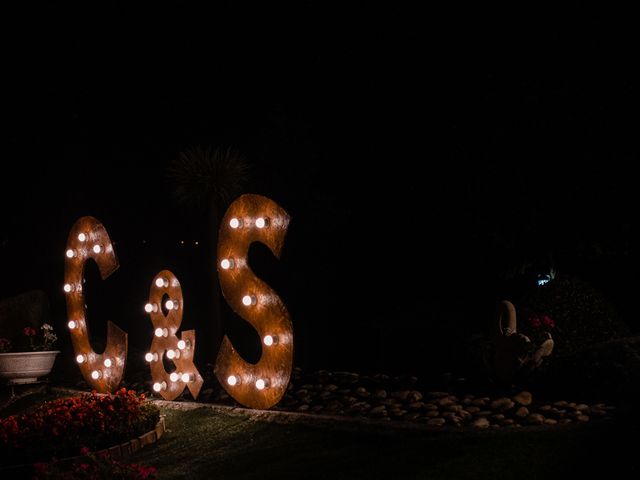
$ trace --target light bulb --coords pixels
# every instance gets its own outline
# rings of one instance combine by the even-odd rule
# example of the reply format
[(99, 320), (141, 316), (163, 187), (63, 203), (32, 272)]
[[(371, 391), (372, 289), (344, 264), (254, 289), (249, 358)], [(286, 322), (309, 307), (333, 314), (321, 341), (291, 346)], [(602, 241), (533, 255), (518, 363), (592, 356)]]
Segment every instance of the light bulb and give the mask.
[(166, 354), (167, 358), (171, 360), (178, 357), (179, 355), (177, 350), (167, 350)]
[(80, 364), (84, 363), (87, 359), (86, 355), (82, 354), (80, 354), (76, 356), (76, 361), (79, 365)]
[(240, 219), (233, 217), (235, 218), (230, 219), (229, 224), (231, 228), (236, 229), (240, 227), (242, 225), (241, 220), (238, 220)]
[(157, 305), (154, 303), (147, 303), (144, 308), (145, 312), (149, 313), (158, 311), (157, 310)]
[(226, 270), (234, 268), (235, 264), (234, 260), (225, 258), (226, 259), (221, 260), (220, 265), (222, 269)]
[(102, 372), (98, 370), (93, 370), (91, 373), (91, 375), (92, 379), (96, 380), (102, 377)]
[(265, 335), (263, 339), (263, 343), (267, 346), (271, 346), (277, 343), (277, 336), (273, 335)]
[(149, 352), (145, 354), (145, 360), (150, 363), (153, 361), (157, 361), (158, 357), (158, 354), (156, 353)]
[(165, 304), (165, 308), (168, 310), (172, 310), (176, 309), (176, 311), (179, 307), (179, 302), (176, 300), (167, 300)]
[(66, 252), (67, 259), (68, 258), (72, 258), (76, 257), (77, 253), (76, 250), (72, 249), (68, 249)]
[(88, 235), (84, 233), (79, 233), (77, 237), (80, 242), (84, 242), (88, 239)]
[(107, 359), (104, 359), (103, 363), (105, 367), (109, 368), (111, 367), (113, 363), (111, 359), (109, 358), (105, 358)]
[(68, 323), (68, 328), (70, 329), (74, 329), (78, 327), (78, 322), (74, 320), (70, 320)]
[(74, 291), (74, 287), (72, 284), (66, 283), (65, 285), (64, 283), (63, 289), (65, 293), (70, 293)]
[(182, 350), (186, 349), (189, 345), (189, 342), (188, 342), (184, 340), (179, 340), (177, 343), (177, 348), (181, 350)]
[(165, 278), (160, 277), (155, 280), (155, 285), (160, 288), (163, 287), (167, 287), (169, 283), (167, 279)]
[(260, 229), (264, 228), (268, 224), (268, 220), (266, 218), (262, 217), (258, 217), (255, 222), (256, 227)]
[(95, 244), (92, 249), (95, 254), (98, 254), (102, 252), (102, 246), (98, 244)]
[(255, 305), (257, 302), (257, 300), (255, 296), (253, 295), (244, 295), (242, 299), (242, 303), (246, 306), (248, 306)]
[(268, 387), (269, 386), (269, 382), (268, 380), (259, 378), (260, 379), (256, 380), (255, 385), (258, 390), (262, 390)]
[(227, 381), (228, 385), (233, 386), (239, 385), (240, 383), (240, 378), (234, 375), (230, 375), (229, 377), (228, 375)]
[(155, 392), (159, 392), (166, 389), (166, 382), (162, 381), (164, 382), (157, 382), (153, 384), (153, 389)]
[(194, 374), (187, 373), (183, 373), (181, 376), (181, 378), (182, 382), (187, 383), (193, 381), (194, 376), (192, 375)]
[(168, 335), (168, 329), (159, 327), (155, 329), (154, 333), (156, 337), (167, 337)]
[(182, 375), (176, 372), (172, 372), (170, 375), (170, 380), (173, 382), (177, 382), (180, 378), (181, 376)]

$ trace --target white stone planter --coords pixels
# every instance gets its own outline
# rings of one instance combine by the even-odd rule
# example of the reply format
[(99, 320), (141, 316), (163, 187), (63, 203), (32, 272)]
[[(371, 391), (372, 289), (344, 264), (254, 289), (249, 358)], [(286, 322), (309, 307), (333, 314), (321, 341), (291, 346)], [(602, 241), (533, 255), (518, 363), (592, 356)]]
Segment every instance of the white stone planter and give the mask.
[(39, 377), (49, 374), (60, 351), (30, 351), (28, 352), (22, 352), (0, 353), (0, 379), (7, 384), (11, 385), (20, 384), (36, 383)]

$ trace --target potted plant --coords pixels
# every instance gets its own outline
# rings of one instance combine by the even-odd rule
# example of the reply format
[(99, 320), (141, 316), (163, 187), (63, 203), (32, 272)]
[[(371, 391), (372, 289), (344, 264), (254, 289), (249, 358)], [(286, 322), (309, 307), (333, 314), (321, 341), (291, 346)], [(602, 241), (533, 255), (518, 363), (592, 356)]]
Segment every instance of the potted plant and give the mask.
[(58, 337), (53, 331), (53, 327), (45, 322), (40, 328), (40, 333), (34, 327), (24, 327), (23, 334), (28, 341), (28, 350), (14, 351), (11, 341), (6, 338), (0, 338), (0, 379), (11, 385), (33, 383), (37, 382), (39, 377), (49, 374), (54, 364), (56, 357), (60, 352), (53, 349)]

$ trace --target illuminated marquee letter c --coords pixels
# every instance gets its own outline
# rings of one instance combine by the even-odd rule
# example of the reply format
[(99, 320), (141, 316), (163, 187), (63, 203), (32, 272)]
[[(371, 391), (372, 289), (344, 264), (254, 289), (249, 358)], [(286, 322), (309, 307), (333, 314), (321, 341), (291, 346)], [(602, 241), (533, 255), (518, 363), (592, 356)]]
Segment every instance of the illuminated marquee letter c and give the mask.
[(109, 320), (108, 324), (107, 339), (105, 351), (101, 354), (94, 352), (90, 344), (84, 295), (84, 272), (86, 260), (92, 259), (96, 262), (103, 280), (110, 276), (119, 266), (112, 243), (104, 226), (93, 217), (85, 216), (76, 221), (69, 234), (65, 256), (65, 280), (64, 289), (66, 296), (68, 324), (75, 353), (82, 374), (91, 387), (101, 393), (113, 392), (121, 382), (126, 362), (128, 335)]
[(246, 194), (236, 199), (229, 207), (221, 223), (217, 253), (220, 283), (224, 297), (234, 311), (251, 324), (257, 331), (262, 341), (262, 355), (257, 364), (248, 363), (236, 352), (228, 337), (224, 336), (216, 362), (215, 373), (220, 383), (235, 400), (248, 407), (259, 409), (268, 409), (277, 403), (285, 393), (291, 376), (293, 357), (293, 328), (287, 308), (278, 295), (264, 282), (257, 278), (248, 265), (247, 255), (251, 243), (258, 241), (268, 246), (276, 257), (280, 256), (290, 219), (289, 215), (277, 203), (263, 196)]

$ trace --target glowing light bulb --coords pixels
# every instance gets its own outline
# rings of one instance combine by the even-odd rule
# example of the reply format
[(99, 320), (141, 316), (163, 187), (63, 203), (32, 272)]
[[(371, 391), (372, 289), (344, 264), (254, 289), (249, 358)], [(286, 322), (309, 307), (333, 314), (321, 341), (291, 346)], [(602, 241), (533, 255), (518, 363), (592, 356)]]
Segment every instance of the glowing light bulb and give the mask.
[(265, 335), (263, 339), (263, 343), (267, 346), (271, 346), (277, 343), (277, 336), (273, 335)]
[(260, 229), (261, 229), (267, 226), (268, 222), (268, 221), (266, 218), (262, 217), (258, 217), (255, 222), (256, 227)]
[(110, 368), (113, 364), (112, 360), (109, 358), (105, 358), (107, 359), (104, 359), (103, 363), (105, 367)]
[(87, 359), (86, 355), (82, 354), (80, 354), (76, 356), (76, 362), (79, 364), (81, 364), (87, 361)]
[(164, 382), (157, 382), (153, 384), (153, 389), (155, 392), (159, 392), (166, 389), (166, 382), (162, 381)]
[(172, 372), (170, 375), (170, 380), (173, 382), (177, 382), (180, 378), (181, 376), (182, 375), (176, 372)]
[(78, 322), (74, 320), (70, 320), (68, 323), (68, 328), (70, 329), (74, 329), (78, 327)]
[(230, 375), (229, 377), (228, 375), (227, 381), (228, 385), (233, 386), (239, 385), (240, 383), (240, 378), (234, 375)]
[(229, 224), (231, 228), (235, 229), (239, 228), (242, 224), (241, 220), (238, 220), (240, 219), (233, 217), (235, 218), (230, 219)]
[(93, 370), (91, 373), (91, 378), (95, 380), (96, 380), (102, 377), (102, 372), (98, 370)]
[(63, 291), (66, 293), (70, 293), (75, 290), (72, 284), (66, 283), (63, 287)]
[(150, 363), (158, 360), (158, 354), (156, 353), (149, 352), (145, 354), (145, 360)]
[(177, 345), (178, 349), (182, 350), (186, 349), (189, 345), (189, 342), (188, 342), (184, 340), (179, 340), (177, 343)]
[(269, 382), (268, 380), (259, 378), (260, 379), (256, 380), (255, 385), (258, 390), (263, 390), (269, 386)]
[(84, 242), (88, 239), (88, 235), (84, 233), (79, 233), (77, 237), (80, 242)]
[(92, 249), (95, 254), (98, 254), (102, 252), (102, 246), (98, 244), (95, 244)]
[(171, 300), (167, 300), (165, 304), (165, 308), (168, 310), (177, 310), (179, 307), (179, 302), (177, 301)]
[(171, 360), (177, 358), (179, 358), (179, 350), (167, 350), (166, 354), (167, 358)]
[(181, 375), (181, 378), (182, 382), (187, 383), (193, 381), (194, 377), (193, 374), (187, 373), (185, 373)]
[(145, 312), (149, 313), (156, 312), (157, 312), (157, 305), (154, 303), (147, 303), (144, 308)]
[(155, 281), (155, 285), (160, 288), (163, 287), (165, 288), (168, 287), (169, 283), (167, 279), (160, 277), (162, 278), (157, 278)]
[(168, 330), (165, 328), (161, 328), (159, 327), (155, 329), (154, 333), (156, 337), (167, 337), (168, 335)]
[(248, 306), (255, 305), (257, 301), (256, 297), (253, 295), (244, 295), (242, 299), (242, 303), (246, 306)]
[(226, 259), (221, 260), (220, 265), (222, 269), (226, 270), (234, 268), (235, 264), (234, 260), (225, 258)]
[(72, 258), (76, 257), (77, 253), (76, 250), (72, 249), (68, 249), (66, 252), (67, 259), (68, 258)]

